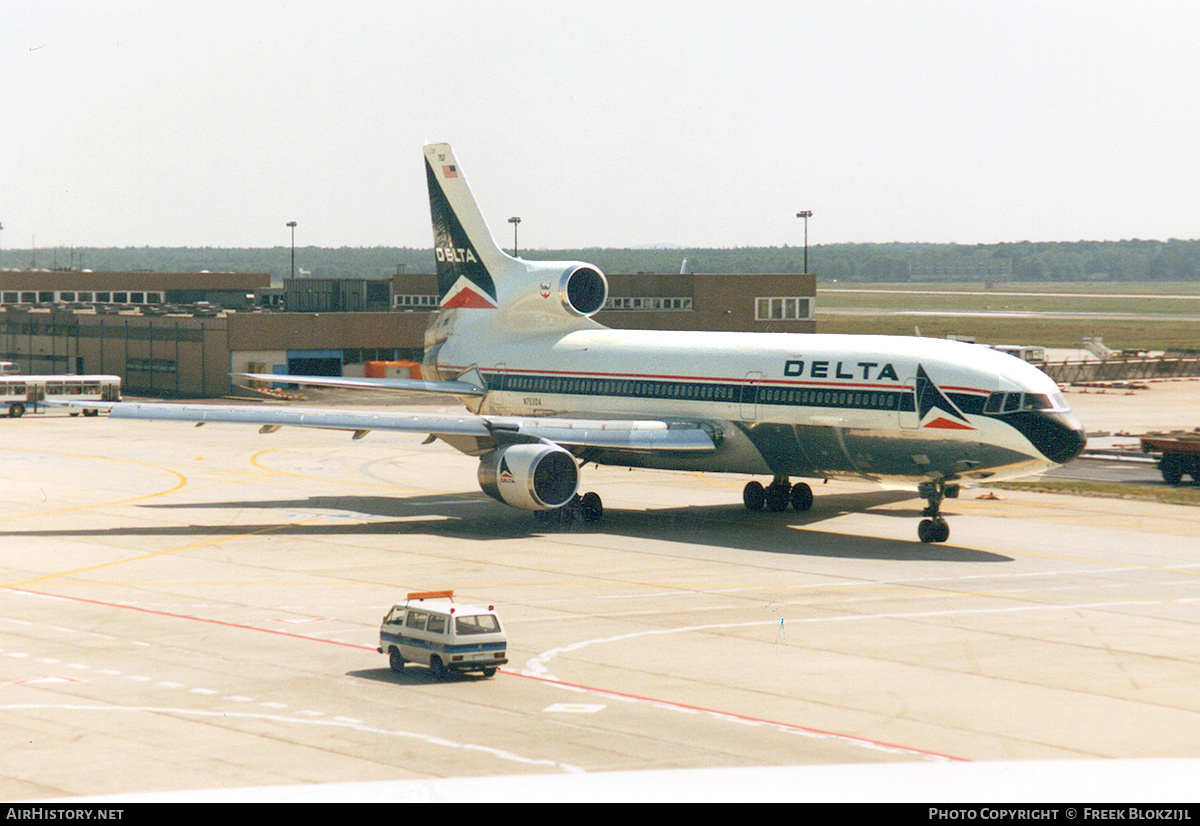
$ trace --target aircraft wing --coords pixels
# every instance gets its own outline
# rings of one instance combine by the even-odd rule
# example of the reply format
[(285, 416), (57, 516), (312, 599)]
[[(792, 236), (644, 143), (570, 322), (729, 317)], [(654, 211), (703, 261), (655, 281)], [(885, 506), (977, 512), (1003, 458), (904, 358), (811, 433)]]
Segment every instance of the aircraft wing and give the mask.
[(444, 394), (448, 395), (475, 397), (484, 395), (486, 390), (470, 383), (459, 381), (437, 381), (417, 379), (302, 376), (281, 374), (249, 373), (233, 373), (236, 377), (266, 382), (312, 386), (338, 387), (352, 389), (373, 389)]
[(482, 441), (482, 445), (545, 441), (571, 448), (598, 448), (644, 452), (667, 451), (710, 452), (716, 449), (713, 430), (696, 421), (636, 420), (594, 420), (377, 411), (338, 410), (301, 407), (119, 402), (115, 403), (92, 403), (88, 406), (108, 410), (110, 418), (145, 419), (259, 425), (265, 433), (286, 425), (353, 431), (356, 439), (373, 430), (425, 433), (440, 437), (473, 437)]

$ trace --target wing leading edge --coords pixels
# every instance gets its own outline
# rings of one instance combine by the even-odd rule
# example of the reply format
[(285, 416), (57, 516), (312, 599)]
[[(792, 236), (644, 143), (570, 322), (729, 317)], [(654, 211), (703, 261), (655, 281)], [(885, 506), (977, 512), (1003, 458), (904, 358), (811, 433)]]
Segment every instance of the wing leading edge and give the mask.
[(698, 422), (670, 422), (663, 420), (589, 420), (370, 411), (356, 411), (290, 407), (250, 407), (238, 405), (178, 404), (149, 404), (122, 402), (107, 406), (110, 418), (142, 419), (256, 425), (272, 429), (284, 426), (308, 427), (352, 431), (358, 436), (373, 430), (425, 433), (440, 437), (472, 437), (502, 444), (536, 441), (550, 442), (570, 448), (595, 448), (641, 452), (669, 451), (710, 452), (716, 449), (713, 432)]
[(370, 389), (451, 395), (459, 397), (478, 397), (487, 393), (484, 388), (462, 381), (436, 381), (419, 379), (298, 376), (282, 374), (248, 373), (234, 373), (236, 377), (264, 382), (345, 388), (350, 389)]

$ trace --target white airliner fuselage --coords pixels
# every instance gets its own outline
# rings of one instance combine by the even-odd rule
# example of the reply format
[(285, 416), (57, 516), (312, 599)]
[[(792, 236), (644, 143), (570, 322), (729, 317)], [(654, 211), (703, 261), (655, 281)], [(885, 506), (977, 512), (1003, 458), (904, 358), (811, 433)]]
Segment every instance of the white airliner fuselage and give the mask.
[[(939, 478), (1000, 479), (1037, 473), (1050, 467), (1077, 443), (1068, 424), (1061, 447), (1037, 446), (1010, 419), (1033, 403), (1042, 411), (1066, 416), (1066, 406), (1053, 381), (1030, 364), (985, 347), (932, 339), (877, 336), (631, 331), (595, 328), (558, 335), (509, 336), (501, 345), (473, 346), (471, 334), (456, 337), (455, 346), (441, 349), (435, 373), (451, 378), (476, 368), (490, 389), (476, 412), (498, 415), (586, 418), (671, 419), (709, 422), (723, 437), (717, 451), (689, 457), (603, 454), (594, 460), (603, 463), (781, 476), (854, 478), (911, 483)], [(944, 403), (920, 412), (915, 395), (919, 370), (936, 377)], [(999, 393), (1011, 393), (1013, 410), (984, 415), (988, 399)], [(1018, 401), (1023, 393), (1037, 402)]]

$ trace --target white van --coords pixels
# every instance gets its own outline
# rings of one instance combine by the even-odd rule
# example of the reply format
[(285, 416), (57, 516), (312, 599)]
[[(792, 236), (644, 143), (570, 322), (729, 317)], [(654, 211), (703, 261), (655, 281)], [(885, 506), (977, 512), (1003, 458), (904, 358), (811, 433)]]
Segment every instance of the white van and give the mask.
[(385, 616), (381, 625), (378, 652), (388, 655), (390, 668), (399, 674), (409, 661), (426, 665), (441, 679), (455, 672), (475, 671), (491, 678), (499, 666), (506, 664), (506, 637), (493, 606), (483, 607), (453, 603), (453, 591), (410, 592), (404, 605), (395, 605)]

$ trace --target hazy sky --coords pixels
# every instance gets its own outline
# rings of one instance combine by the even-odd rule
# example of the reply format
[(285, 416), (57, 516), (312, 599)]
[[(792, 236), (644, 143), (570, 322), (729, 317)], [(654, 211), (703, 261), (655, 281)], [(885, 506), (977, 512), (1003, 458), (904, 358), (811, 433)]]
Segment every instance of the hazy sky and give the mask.
[(811, 243), (911, 241), (960, 242), (1200, 237), (1200, 2), (941, 1), (936, 0), (739, 2), (400, 2), (295, 0), (288, 2), (2, 0), (0, 15), (0, 244), (7, 248), (90, 246), (275, 246), (289, 243), (286, 221), (297, 220), (297, 245), (431, 245), (421, 146), (427, 141), (450, 141), (496, 235), (510, 244), (509, 215), (521, 215), (521, 247), (680, 245), (753, 246), (803, 243), (798, 211), (811, 208)]

